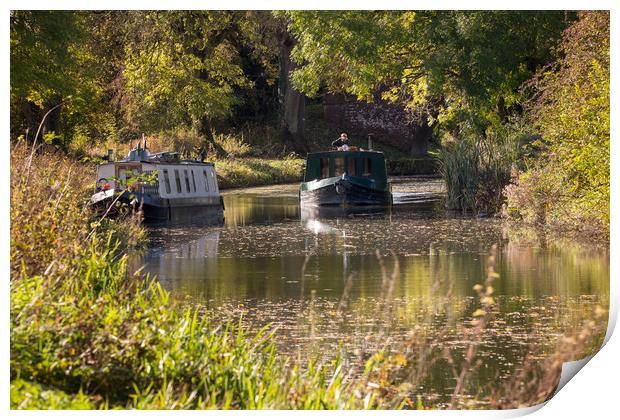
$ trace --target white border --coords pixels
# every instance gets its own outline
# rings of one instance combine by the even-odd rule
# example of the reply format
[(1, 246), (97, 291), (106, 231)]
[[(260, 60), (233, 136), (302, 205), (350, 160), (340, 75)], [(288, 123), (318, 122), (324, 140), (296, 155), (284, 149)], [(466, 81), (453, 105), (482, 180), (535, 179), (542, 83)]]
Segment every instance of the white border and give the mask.
[[(95, 0), (88, 2), (72, 0), (60, 0), (44, 2), (31, 0), (3, 2), (5, 24), (0, 30), (3, 53), (1, 109), (5, 153), (1, 154), (3, 179), (9, 180), (8, 134), (9, 130), (9, 35), (8, 14), (10, 9), (284, 9), (484, 9), (573, 9), (611, 9), (612, 27), (612, 71), (611, 90), (612, 94), (611, 207), (611, 235), (613, 239), (611, 246), (611, 281), (610, 288), (612, 307), (610, 311), (610, 327), (616, 324), (619, 299), (617, 280), (619, 254), (617, 245), (618, 231), (618, 197), (618, 147), (614, 143), (618, 138), (617, 120), (618, 106), (617, 88), (618, 48), (618, 2), (596, 0), (586, 1), (569, 0), (556, 2), (529, 0), (503, 2), (479, 1), (431, 1), (425, 0), (410, 2), (387, 0), (376, 2), (346, 0), (337, 2), (329, 1), (247, 1), (229, 0), (225, 2), (140, 0), (128, 1), (111, 0), (105, 1)], [(597, 418), (611, 418), (611, 413), (617, 413), (620, 343), (616, 335), (610, 338), (608, 333), (607, 343), (579, 374), (579, 379), (570, 381), (542, 410), (535, 411), (529, 418), (566, 418), (570, 419)], [(4, 291), (1, 295), (3, 311), (1, 333), (6, 339), (1, 349), (2, 367), (2, 387), (0, 393), (0, 406), (5, 414), (20, 418), (38, 418), (42, 415), (61, 418), (96, 417), (139, 417), (160, 418), (179, 415), (185, 418), (202, 418), (206, 416), (218, 418), (236, 418), (248, 416), (266, 418), (290, 416), (287, 411), (267, 412), (204, 412), (200, 411), (176, 413), (161, 411), (137, 412), (133, 411), (111, 412), (59, 412), (9, 411), (9, 283), (9, 201), (5, 198), (1, 204), (5, 222), (0, 224), (2, 239), (1, 267), (5, 274)], [(294, 415), (307, 418), (316, 416), (338, 418), (354, 416), (358, 418), (381, 418), (387, 414), (391, 417), (436, 416), (443, 418), (499, 418), (516, 416), (518, 412), (479, 411), (452, 411), (404, 412), (299, 412)], [(2, 182), (0, 186), (0, 197), (9, 197), (8, 182)], [(516, 410), (522, 415), (537, 409), (541, 406), (522, 411)]]

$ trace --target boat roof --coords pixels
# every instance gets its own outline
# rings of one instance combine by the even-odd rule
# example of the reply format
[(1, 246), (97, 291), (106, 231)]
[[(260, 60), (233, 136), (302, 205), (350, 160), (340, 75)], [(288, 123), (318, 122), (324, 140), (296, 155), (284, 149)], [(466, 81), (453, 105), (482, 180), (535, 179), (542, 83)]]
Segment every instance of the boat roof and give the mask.
[(123, 159), (125, 160), (120, 160), (109, 162), (103, 163), (100, 165), (105, 165), (123, 163), (139, 162), (140, 163), (148, 164), (175, 165), (195, 165), (210, 166), (214, 166), (214, 162), (203, 162), (191, 160), (181, 160), (172, 162), (168, 161), (154, 160), (129, 160)]
[(214, 166), (213, 162), (207, 162), (195, 160), (182, 160), (179, 156), (179, 152), (166, 151), (152, 154), (147, 148), (143, 148), (137, 147), (138, 148), (131, 149), (125, 158), (117, 161), (111, 161), (102, 165), (110, 164), (123, 163), (138, 162), (148, 164), (184, 165)]
[(351, 155), (356, 156), (364, 156), (373, 155), (377, 157), (383, 156), (383, 152), (374, 150), (347, 150), (349, 151), (331, 150), (333, 151), (328, 151), (312, 152), (307, 154), (307, 158), (314, 157), (330, 157), (347, 156)]

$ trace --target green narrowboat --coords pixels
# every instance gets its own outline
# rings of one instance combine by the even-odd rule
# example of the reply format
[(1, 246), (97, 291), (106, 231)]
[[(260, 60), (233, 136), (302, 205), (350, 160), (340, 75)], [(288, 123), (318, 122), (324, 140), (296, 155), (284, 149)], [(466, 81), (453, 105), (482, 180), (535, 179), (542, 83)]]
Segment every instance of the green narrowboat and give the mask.
[(388, 181), (385, 160), (383, 152), (354, 150), (356, 151), (329, 151), (313, 153), (309, 153), (307, 157), (304, 181), (300, 186), (300, 200), (302, 205), (317, 205), (321, 206), (348, 205), (387, 205), (392, 203), (391, 185)]

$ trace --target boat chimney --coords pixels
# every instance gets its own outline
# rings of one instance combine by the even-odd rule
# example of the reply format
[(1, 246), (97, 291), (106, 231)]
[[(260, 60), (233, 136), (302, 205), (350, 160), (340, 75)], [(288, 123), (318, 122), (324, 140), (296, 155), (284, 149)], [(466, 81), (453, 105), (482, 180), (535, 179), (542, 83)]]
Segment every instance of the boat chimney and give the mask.
[(373, 150), (372, 147), (373, 147), (372, 144), (372, 138), (374, 134), (370, 133), (368, 135), (368, 150)]
[(112, 162), (113, 160), (113, 149), (108, 149), (107, 152), (107, 158), (108, 162)]

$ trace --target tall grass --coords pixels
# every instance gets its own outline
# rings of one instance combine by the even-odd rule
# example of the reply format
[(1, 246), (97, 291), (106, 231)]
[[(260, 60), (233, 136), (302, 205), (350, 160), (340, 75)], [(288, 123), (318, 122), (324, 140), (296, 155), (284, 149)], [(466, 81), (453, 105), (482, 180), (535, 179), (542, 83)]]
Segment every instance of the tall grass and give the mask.
[[(215, 323), (207, 310), (199, 306), (188, 307), (172, 300), (155, 280), (138, 272), (129, 272), (123, 247), (132, 231), (120, 229), (116, 222), (92, 227), (93, 217), (84, 200), (89, 183), (80, 179), (87, 169), (53, 153), (34, 154), (32, 166), (28, 164), (29, 149), (16, 145), (11, 154), (11, 270), (10, 311), (11, 333), (11, 407), (16, 408), (232, 408), (244, 409), (281, 408), (307, 409), (432, 408), (418, 389), (428, 379), (432, 367), (441, 362), (454, 371), (454, 395), (450, 408), (479, 406), (470, 396), (483, 389), (486, 403), (504, 407), (532, 403), (551, 394), (556, 384), (542, 375), (547, 365), (525, 366), (525, 376), (539, 378), (531, 383), (538, 387), (534, 394), (515, 392), (521, 385), (519, 377), (494, 400), (495, 383), (481, 388), (471, 379), (479, 368), (478, 347), (495, 310), (492, 284), (497, 278), (490, 258), (488, 280), (478, 287), (478, 309), (457, 327), (471, 344), (463, 354), (457, 349), (446, 349), (441, 340), (448, 337), (448, 330), (414, 330), (406, 342), (390, 341), (389, 329), (374, 330), (370, 337), (381, 350), (366, 360), (362, 373), (350, 368), (346, 354), (323, 362), (317, 354), (297, 362), (279, 358), (274, 348), (277, 331), (266, 329), (252, 332), (237, 321)], [(601, 333), (601, 322), (591, 322), (565, 342), (575, 346), (568, 350), (561, 348), (548, 362), (552, 367), (594, 344)], [(399, 277), (397, 264), (390, 274), (381, 260), (385, 289), (379, 315), (388, 319), (393, 315), (392, 292)], [(338, 307), (345, 310), (347, 295)]]

